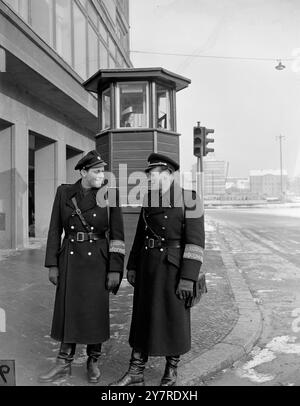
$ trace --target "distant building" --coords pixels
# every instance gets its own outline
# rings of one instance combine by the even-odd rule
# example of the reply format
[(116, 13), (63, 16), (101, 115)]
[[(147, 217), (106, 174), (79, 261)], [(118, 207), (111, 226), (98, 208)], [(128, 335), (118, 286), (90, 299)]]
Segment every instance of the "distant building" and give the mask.
[(215, 196), (225, 195), (226, 173), (226, 162), (224, 161), (217, 160), (213, 158), (205, 158), (204, 161), (204, 197)]
[(250, 180), (249, 178), (245, 178), (231, 177), (232, 178), (227, 178), (226, 183), (226, 193), (239, 192), (244, 192), (250, 190)]
[(290, 192), (296, 196), (300, 196), (300, 176), (296, 177), (295, 177), (289, 180), (289, 192)]
[[(251, 170), (250, 173), (250, 189), (252, 193), (257, 194), (264, 197), (279, 197), (281, 194), (281, 175), (279, 170)], [(283, 171), (282, 182), (282, 190), (285, 194), (287, 190), (287, 181), (288, 179), (286, 171)]]

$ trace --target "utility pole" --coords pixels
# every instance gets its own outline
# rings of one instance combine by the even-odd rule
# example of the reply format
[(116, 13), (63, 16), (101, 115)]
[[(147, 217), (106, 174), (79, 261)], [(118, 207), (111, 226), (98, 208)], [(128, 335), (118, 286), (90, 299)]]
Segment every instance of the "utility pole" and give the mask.
[(278, 140), (279, 140), (280, 154), (280, 182), (281, 198), (283, 197), (283, 165), (282, 148), (282, 140), (286, 137), (281, 134), (275, 138)]

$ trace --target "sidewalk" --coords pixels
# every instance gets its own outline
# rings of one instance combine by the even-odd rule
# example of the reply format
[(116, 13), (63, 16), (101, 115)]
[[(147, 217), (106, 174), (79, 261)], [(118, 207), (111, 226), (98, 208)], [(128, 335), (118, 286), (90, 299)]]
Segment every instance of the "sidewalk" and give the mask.
[[(13, 253), (0, 259), (0, 307), (6, 311), (7, 323), (7, 333), (0, 333), (0, 359), (16, 359), (17, 385), (37, 385), (37, 376), (49, 368), (55, 360), (59, 345), (49, 337), (55, 289), (48, 281), (48, 272), (43, 266), (45, 248), (35, 248)], [(224, 262), (224, 255), (219, 248), (220, 243), (215, 237), (217, 231), (208, 224), (207, 231), (207, 248), (205, 254), (205, 266), (207, 270), (208, 293), (192, 311), (192, 350), (181, 359), (178, 384), (199, 384), (199, 379), (203, 378), (203, 359), (207, 369), (207, 355), (231, 335), (240, 320), (240, 312), (228, 276), (228, 270)], [(122, 375), (127, 369), (131, 350), (127, 344), (130, 322), (133, 290), (124, 279), (117, 296), (111, 296), (111, 338), (103, 347), (103, 353), (100, 363), (102, 374), (101, 385), (106, 385)], [(78, 346), (72, 377), (67, 380), (62, 379), (50, 385), (87, 385), (85, 377), (85, 346)], [(158, 385), (164, 368), (164, 360), (160, 358), (150, 358), (145, 376), (147, 385)], [(219, 366), (217, 359), (214, 366), (210, 365), (209, 373)]]

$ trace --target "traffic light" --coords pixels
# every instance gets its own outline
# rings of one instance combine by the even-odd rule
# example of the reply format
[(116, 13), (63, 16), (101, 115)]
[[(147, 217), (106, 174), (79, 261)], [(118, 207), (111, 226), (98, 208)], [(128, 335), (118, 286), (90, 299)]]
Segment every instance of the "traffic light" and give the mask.
[(199, 158), (202, 156), (202, 151), (201, 151), (204, 147), (204, 127), (196, 126), (198, 127), (194, 127), (194, 155)]
[(215, 132), (214, 129), (208, 129), (204, 127), (203, 129), (204, 133), (203, 140), (204, 140), (203, 147), (203, 156), (205, 156), (209, 153), (213, 153), (214, 151), (214, 149), (213, 148), (209, 148), (208, 145), (210, 143), (214, 143), (214, 139), (212, 138), (208, 138), (209, 133), (210, 134), (212, 134)]

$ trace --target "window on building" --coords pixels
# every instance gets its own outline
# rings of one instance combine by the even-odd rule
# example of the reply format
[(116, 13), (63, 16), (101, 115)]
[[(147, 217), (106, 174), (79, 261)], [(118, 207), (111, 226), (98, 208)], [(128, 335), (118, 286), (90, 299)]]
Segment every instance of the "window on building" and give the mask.
[(156, 95), (157, 117), (157, 127), (170, 130), (171, 128), (171, 113), (170, 94), (170, 90), (165, 87), (158, 85), (156, 85)]
[(87, 57), (86, 36), (86, 28), (87, 20), (85, 16), (80, 9), (75, 3), (74, 6), (74, 67), (76, 71), (82, 78), (86, 79), (87, 75)]
[(116, 64), (114, 58), (111, 56), (109, 56), (109, 68), (113, 69), (116, 68)]
[(138, 83), (132, 82), (118, 84), (118, 97), (117, 99), (119, 104), (118, 111), (119, 118), (118, 119), (118, 126), (121, 128), (127, 127), (144, 128), (149, 126), (148, 113), (148, 86), (147, 82), (140, 82)]
[(105, 69), (108, 68), (108, 52), (106, 48), (102, 42), (100, 40), (99, 44), (100, 50), (100, 67), (101, 69)]
[(93, 23), (94, 23), (95, 27), (97, 27), (98, 23), (98, 15), (93, 5), (89, 1), (88, 6), (88, 14)]
[(105, 43), (109, 42), (108, 41), (108, 33), (102, 21), (99, 18), (99, 31), (101, 36)]
[(88, 47), (89, 53), (88, 60), (89, 72), (89, 76), (91, 76), (98, 71), (99, 67), (98, 45), (98, 37), (95, 31), (89, 23), (88, 28)]
[(5, 0), (6, 3), (17, 13), (27, 22), (28, 22), (29, 16), (29, 1), (27, 0)]
[(107, 129), (111, 127), (111, 92), (109, 87), (108, 89), (103, 92), (102, 95), (102, 128), (103, 130)]
[(53, 45), (53, 0), (31, 0), (31, 24), (33, 28), (48, 44)]
[(72, 61), (71, 42), (71, 2), (63, 0), (56, 0), (56, 8), (55, 12), (56, 18), (56, 51), (60, 54), (70, 65)]
[(112, 37), (109, 36), (109, 42), (108, 40), (109, 50), (110, 52), (113, 57), (115, 58), (116, 52), (116, 46), (112, 38)]
[(110, 0), (102, 0), (102, 2), (107, 10), (110, 17), (115, 24), (116, 18), (116, 6), (114, 1)]

